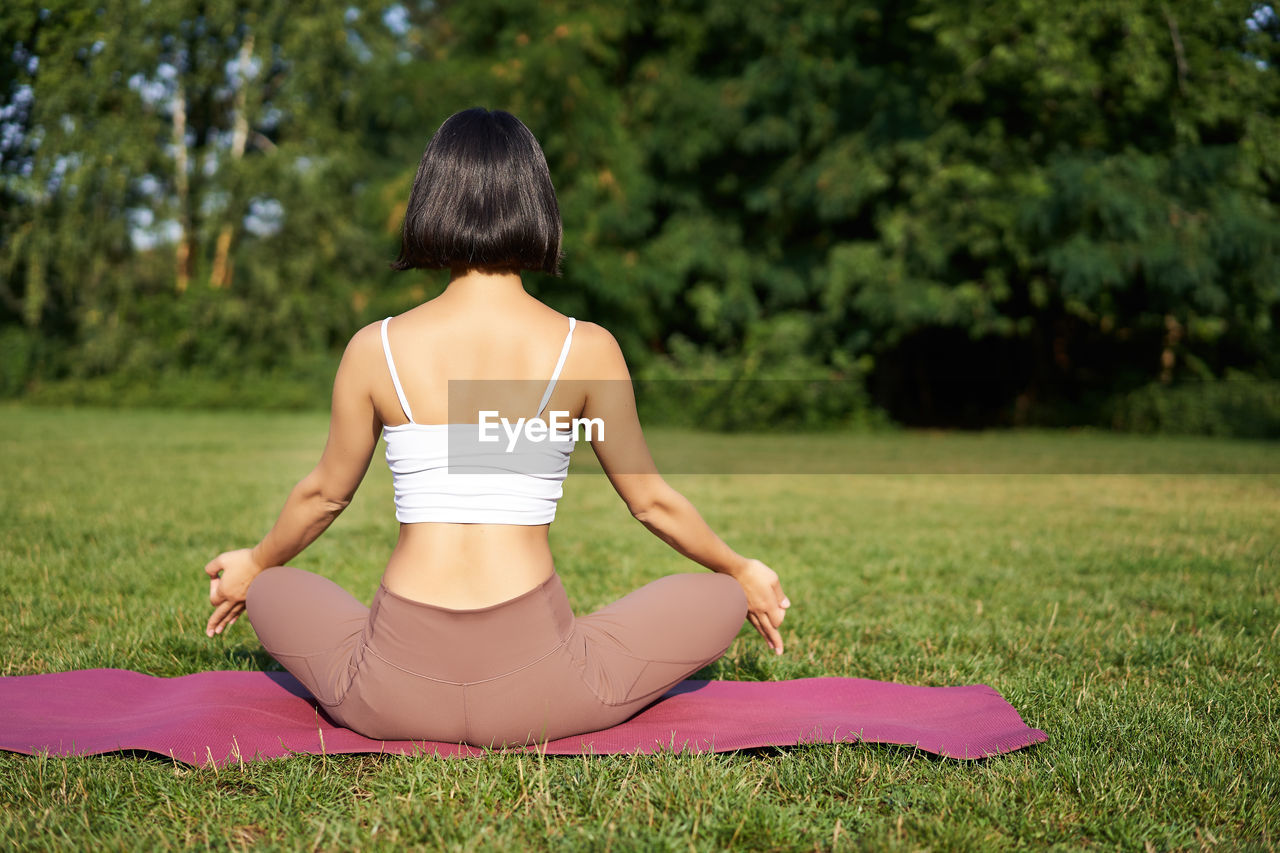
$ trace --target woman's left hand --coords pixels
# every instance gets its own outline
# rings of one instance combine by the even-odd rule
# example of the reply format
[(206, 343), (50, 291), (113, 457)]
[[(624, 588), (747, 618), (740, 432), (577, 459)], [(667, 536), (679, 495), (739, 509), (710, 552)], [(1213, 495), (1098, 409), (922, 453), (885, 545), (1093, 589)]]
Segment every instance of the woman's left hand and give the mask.
[(255, 561), (250, 548), (221, 553), (206, 565), (205, 570), (210, 578), (210, 602), (215, 608), (207, 624), (206, 633), (210, 638), (232, 625), (244, 610), (249, 587), (254, 578), (265, 569)]
[(775, 571), (759, 560), (749, 559), (732, 574), (744, 589), (748, 606), (747, 618), (777, 655), (783, 654), (783, 641), (779, 629), (791, 604), (781, 587), (779, 577)]

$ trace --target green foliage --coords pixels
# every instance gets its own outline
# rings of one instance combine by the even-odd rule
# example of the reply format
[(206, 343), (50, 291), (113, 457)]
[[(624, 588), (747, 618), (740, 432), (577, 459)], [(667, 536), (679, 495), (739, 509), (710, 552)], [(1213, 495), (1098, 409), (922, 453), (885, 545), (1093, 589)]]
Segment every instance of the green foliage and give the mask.
[(0, 328), (0, 398), (15, 396), (21, 391), (27, 378), (33, 371), (40, 339), (28, 329), (12, 327)]
[[(802, 370), (838, 372), (856, 361), (868, 377), (910, 376), (920, 398), (935, 398), (948, 377), (933, 364), (912, 362), (921, 340), (947, 329), (970, 341), (1005, 339), (1025, 377), (1007, 393), (1036, 401), (1027, 414), (1050, 405), (1089, 420), (1096, 410), (1077, 402), (1157, 378), (1168, 350), (1177, 374), (1218, 375), (1227, 368), (1266, 372), (1280, 369), (1271, 329), (1280, 318), (1280, 223), (1275, 210), (1277, 155), (1276, 19), (1248, 4), (1050, 4), (1026, 0), (973, 11), (970, 4), (782, 3), (748, 7), (726, 2), (590, 7), (566, 3), (462, 4), (444, 9), (427, 60), (412, 67), (429, 82), (411, 102), (434, 119), (475, 101), (511, 107), (543, 138), (565, 209), (568, 255), (564, 280), (535, 282), (540, 296), (611, 326), (641, 371), (698, 371), (700, 361), (750, 359), (759, 326), (779, 317), (803, 316), (808, 333), (790, 339)], [(950, 370), (982, 372), (979, 350), (961, 345), (932, 360)]]
[(142, 374), (120, 372), (92, 377), (67, 378), (33, 385), (27, 391), (24, 399), (41, 405), (62, 406), (132, 407), (190, 409), (257, 409), (270, 411), (327, 409), (337, 358), (326, 353), (308, 363), (300, 360), (283, 369), (226, 371), (195, 368), (152, 371)]
[(1111, 403), (1111, 423), (1117, 429), (1146, 433), (1224, 436), (1240, 438), (1280, 439), (1280, 382), (1259, 380), (1243, 374), (1229, 374), (1225, 379), (1186, 383), (1172, 386), (1154, 383), (1123, 395)]
[(88, 9), (68, 3), (8, 6), (2, 19), (19, 44), (8, 66), (11, 98), (20, 90), (30, 102), (20, 132), (0, 163), (2, 188), (16, 203), (8, 208), (0, 243), (0, 274), (4, 281), (0, 323), (36, 329), (57, 357), (40, 366), (43, 379), (116, 376), (128, 383), (146, 383), (149, 373), (177, 367), (238, 373), (282, 368), (339, 348), (352, 330), (360, 302), (350, 283), (368, 274), (377, 261), (364, 224), (352, 212), (350, 200), (368, 174), (358, 156), (363, 75), (394, 51), (394, 39), (378, 19), (381, 8), (317, 3), (213, 3), (198, 11), (182, 0), (114, 0)]
[(717, 355), (678, 337), (672, 341), (670, 356), (652, 360), (635, 382), (638, 406), (643, 422), (648, 423), (725, 431), (769, 432), (854, 427), (863, 429), (888, 426), (881, 412), (872, 406), (864, 382), (867, 361), (845, 363), (841, 371), (819, 364), (803, 354), (811, 328), (804, 316), (792, 313), (756, 323), (748, 333), (740, 352), (731, 357)]
[[(529, 277), (528, 288), (563, 311), (609, 326), (640, 374), (751, 358), (763, 329), (799, 317), (806, 333), (787, 336), (787, 359), (804, 374), (850, 376), (904, 421), (1027, 420), (1044, 407), (1096, 420), (1096, 400), (1159, 379), (1280, 374), (1280, 15), (1253, 2), (1107, 2), (891, 3), (872, 0), (594, 4), (500, 0), (438, 4), (217, 2), (198, 15), (184, 0), (115, 0), (90, 8), (17, 2), (0, 11), (0, 33), (18, 48), (0, 60), (0, 85), (14, 132), (0, 150), (0, 327), (26, 326), (48, 344), (22, 380), (146, 374), (139, 366), (279, 370), (319, 349), (335, 353), (354, 328), (435, 293), (442, 280), (387, 271), (417, 159), (430, 133), (452, 112), (478, 103), (516, 112), (543, 142), (562, 204), (567, 255), (564, 278)], [(982, 403), (946, 400), (951, 373), (983, 374), (996, 350), (1012, 368)], [(187, 290), (177, 292), (183, 266), (175, 225), (190, 243)], [(218, 279), (218, 259), (227, 233), (234, 276)], [(173, 145), (179, 104), (185, 105), (186, 142)], [(189, 332), (163, 331), (189, 319)]]

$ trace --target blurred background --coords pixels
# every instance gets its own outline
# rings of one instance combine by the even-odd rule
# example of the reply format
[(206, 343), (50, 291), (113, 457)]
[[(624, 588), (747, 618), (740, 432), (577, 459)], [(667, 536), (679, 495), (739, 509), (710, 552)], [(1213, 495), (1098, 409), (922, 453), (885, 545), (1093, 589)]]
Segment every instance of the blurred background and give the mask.
[(650, 418), (688, 415), (692, 379), (756, 389), (740, 417), (722, 406), (716, 426), (733, 430), (802, 408), (805, 426), (870, 423), (952, 427), (1093, 425), (1132, 430), (1280, 437), (1280, 23), (1273, 5), (1225, 0), (998, 0), (563, 3), (559, 0), (381, 2), (113, 0), (73, 3), (7, 1), (0, 10), (0, 397), (54, 403), (203, 407), (324, 408), (339, 353), (355, 329), (439, 293), (445, 274), (391, 273), (400, 221), (423, 146), (444, 117), (474, 104), (513, 111), (541, 139), (559, 195), (566, 232), (564, 277), (526, 276), (528, 289), (561, 311), (611, 328), (641, 381)]

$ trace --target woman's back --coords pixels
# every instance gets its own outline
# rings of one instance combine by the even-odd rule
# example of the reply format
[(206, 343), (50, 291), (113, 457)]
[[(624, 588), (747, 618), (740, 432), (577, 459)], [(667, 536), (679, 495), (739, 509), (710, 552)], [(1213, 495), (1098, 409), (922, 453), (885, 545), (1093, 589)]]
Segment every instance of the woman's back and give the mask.
[[(392, 319), (387, 330), (399, 379), (416, 422), (424, 424), (475, 422), (475, 413), (482, 408), (502, 407), (501, 416), (512, 418), (532, 416), (557, 363), (569, 326), (569, 319), (526, 294), (517, 275), (472, 275), (456, 281), (439, 297)], [(397, 397), (387, 367), (371, 378), (370, 392), (378, 414), (387, 426), (408, 422)], [(568, 383), (558, 388), (551, 401), (557, 410), (579, 412), (583, 403), (580, 386), (575, 393)], [(564, 378), (581, 379), (576, 345), (571, 347), (560, 375)], [(574, 332), (580, 345), (583, 330)]]
[[(578, 351), (591, 348), (591, 331), (576, 332), (577, 346), (569, 336), (570, 320), (525, 293), (517, 275), (468, 275), (452, 283), (443, 295), (389, 321), (386, 332), (392, 362), (367, 372), (369, 393), (381, 423), (393, 430), (410, 424), (391, 375), (392, 364), (416, 425), (478, 424), (480, 411), (498, 412), (491, 420), (534, 417), (563, 352), (560, 379), (582, 379)], [(396, 595), (453, 609), (475, 609), (507, 600), (543, 583), (554, 570), (547, 534), (549, 524), (461, 523), (429, 521), (402, 524), (399, 539), (382, 581)], [(583, 382), (557, 382), (542, 416), (554, 411), (578, 418), (586, 401)]]
[[(510, 114), (476, 109), (454, 115), (436, 132), (423, 155), (406, 210), (399, 269), (450, 269), (451, 279), (445, 294), (404, 314), (364, 328), (352, 338), (335, 377), (329, 438), (318, 465), (294, 487), (270, 532), (255, 546), (222, 553), (206, 566), (214, 611), (206, 629), (214, 635), (246, 611), (265, 649), (301, 680), (335, 720), (373, 737), (424, 738), (482, 744), (526, 743), (606, 727), (631, 715), (682, 678), (724, 653), (747, 615), (777, 653), (783, 649), (778, 628), (788, 604), (772, 569), (738, 554), (716, 536), (689, 501), (660, 477), (644, 443), (624, 357), (608, 331), (558, 314), (524, 292), (520, 272), (559, 273), (562, 226), (545, 158), (532, 134)], [(633, 516), (678, 551), (717, 574), (679, 574), (657, 579), (594, 613), (576, 617), (553, 565), (547, 538), (575, 436), (547, 426), (579, 417), (591, 423), (594, 454)], [(400, 539), (369, 606), (325, 577), (287, 565), (348, 506), (370, 464), (381, 433), (394, 479)], [(486, 444), (480, 423), (505, 420), (530, 426), (504, 448)]]

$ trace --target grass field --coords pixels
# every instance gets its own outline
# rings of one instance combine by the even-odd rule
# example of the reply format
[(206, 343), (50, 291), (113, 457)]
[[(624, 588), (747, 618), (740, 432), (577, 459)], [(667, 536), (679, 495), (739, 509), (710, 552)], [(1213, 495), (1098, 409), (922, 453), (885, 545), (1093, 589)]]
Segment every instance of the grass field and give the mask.
[[(679, 473), (670, 476), (732, 544), (778, 569), (794, 605), (785, 627), (787, 654), (775, 659), (748, 629), (705, 677), (755, 680), (842, 674), (928, 685), (987, 683), (998, 689), (1049, 742), (1018, 753), (973, 763), (937, 759), (907, 748), (852, 744), (699, 756), (556, 758), (497, 755), (475, 760), (364, 756), (306, 757), (206, 771), (143, 755), (54, 759), (0, 754), (0, 848), (149, 849), (208, 847), (507, 849), (782, 849), (1275, 848), (1280, 836), (1280, 445), (1063, 433), (820, 435), (780, 439), (655, 433), (659, 458), (706, 460), (713, 451), (752, 461), (747, 474)], [(4, 675), (116, 666), (169, 676), (210, 669), (275, 669), (244, 620), (215, 641), (204, 637), (208, 585), (201, 568), (219, 550), (251, 544), (265, 531), (291, 484), (315, 463), (327, 427), (323, 415), (48, 410), (0, 406), (0, 645)], [(661, 574), (693, 569), (634, 523), (582, 447), (552, 534), (557, 563), (577, 611), (592, 609)], [(368, 602), (395, 537), (389, 477), (378, 459), (348, 513), (295, 564), (331, 576)], [(842, 474), (759, 474), (843, 452)]]

